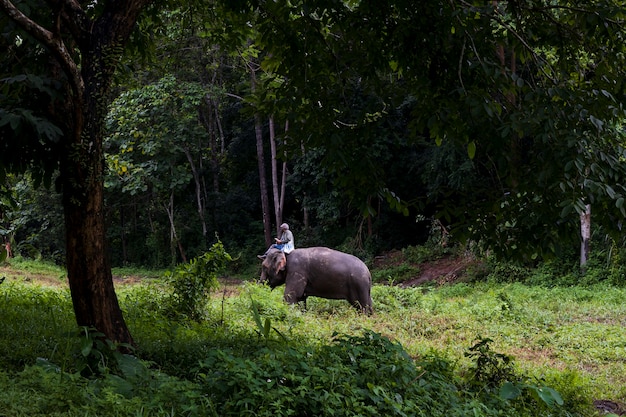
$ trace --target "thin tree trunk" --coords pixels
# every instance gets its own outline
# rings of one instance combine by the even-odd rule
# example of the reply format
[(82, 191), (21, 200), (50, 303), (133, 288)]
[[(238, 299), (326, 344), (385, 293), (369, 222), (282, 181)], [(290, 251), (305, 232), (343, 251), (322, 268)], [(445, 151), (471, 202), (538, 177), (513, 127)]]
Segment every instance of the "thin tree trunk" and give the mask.
[(584, 211), (580, 213), (580, 225), (581, 237), (580, 260), (580, 266), (583, 272), (589, 259), (590, 249), (591, 227), (591, 205), (587, 204)]
[[(303, 218), (304, 228), (308, 230), (310, 223), (309, 218), (308, 201), (307, 194), (308, 193), (304, 192), (302, 201), (303, 209)], [(301, 142), (301, 153), (303, 157), (304, 157), (306, 153), (304, 144), (305, 143)]]
[(126, 228), (126, 223), (124, 206), (120, 206), (120, 214), (121, 234), (121, 238), (122, 254), (123, 264), (126, 265), (127, 263), (127, 244), (126, 239), (127, 239), (125, 230)]
[[(269, 205), (268, 192), (265, 171), (265, 165), (263, 141), (262, 124), (261, 115), (256, 111), (254, 115), (255, 127), (256, 145), (259, 175), (262, 212), (262, 215), (264, 228), (265, 246), (267, 247), (271, 245), (272, 241), (271, 223), (269, 213)], [(251, 75), (251, 87), (253, 95), (256, 91), (256, 70), (253, 66), (254, 64), (250, 62), (249, 67)]]
[(282, 206), (280, 203), (280, 193), (278, 181), (277, 164), (277, 155), (275, 133), (274, 119), (272, 115), (269, 119), (269, 133), (270, 139), (271, 161), (272, 190), (274, 203), (274, 211), (276, 231), (277, 235), (280, 235), (280, 225), (282, 222)]
[[(280, 193), (280, 206), (281, 218), (284, 211), (284, 204), (286, 187), (287, 171), (287, 162), (286, 157), (283, 159), (282, 170), (281, 186)], [(289, 125), (287, 120), (285, 123), (284, 137), (286, 137), (288, 130)]]
[(181, 256), (182, 261), (186, 263), (187, 261), (186, 255), (182, 245), (177, 235), (175, 224), (174, 211), (174, 194), (173, 190), (170, 194), (169, 204), (164, 207), (169, 219), (170, 225), (170, 242), (172, 261), (172, 265), (176, 265), (176, 248), (178, 249)]
[[(280, 225), (283, 221), (284, 202), (286, 186), (287, 164), (286, 160), (283, 160), (281, 177), (279, 182), (278, 175), (278, 167), (277, 150), (274, 118), (271, 116), (269, 122), (271, 155), (272, 161), (272, 178), (274, 203), (275, 219), (277, 231), (277, 234), (280, 234)], [(288, 122), (285, 123), (285, 133), (287, 132), (288, 126)]]
[(205, 219), (205, 210), (202, 195), (202, 184), (200, 176), (196, 167), (191, 153), (188, 148), (184, 148), (184, 152), (190, 165), (195, 186), (196, 202), (196, 207), (201, 223), (203, 239), (207, 237), (207, 227)]

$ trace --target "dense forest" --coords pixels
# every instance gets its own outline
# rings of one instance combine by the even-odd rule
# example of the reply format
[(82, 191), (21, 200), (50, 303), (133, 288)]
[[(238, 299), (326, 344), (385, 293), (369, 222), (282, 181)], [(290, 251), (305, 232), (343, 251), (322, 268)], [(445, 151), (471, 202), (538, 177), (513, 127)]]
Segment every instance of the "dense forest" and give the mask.
[(113, 300), (110, 265), (172, 266), (202, 254), (219, 238), (230, 252), (250, 259), (269, 245), (278, 225), (287, 221), (296, 235), (296, 246), (327, 245), (365, 256), (426, 241), (433, 228), (451, 238), (505, 258), (533, 262), (553, 256), (571, 256), (588, 244), (590, 214), (594, 230), (621, 248), (619, 233), (625, 213), (624, 116), (624, 5), (622, 1), (434, 1), (416, 6), (413, 1), (226, 2), (202, 1), (151, 4), (146, 2), (5, 1), (0, 2), (1, 91), (0, 144), (1, 234), (20, 255), (49, 257), (67, 266), (79, 322), (107, 327), (122, 320), (115, 302), (98, 307), (83, 304), (91, 299)]
[[(533, 2), (496, 2), (486, 5), (452, 2), (416, 7), (398, 1), (373, 9), (364, 1), (357, 7), (319, 4), (302, 10), (263, 3), (245, 10), (200, 2), (153, 10), (141, 17), (115, 75), (104, 126), (105, 194), (108, 252), (114, 265), (169, 266), (201, 254), (219, 237), (232, 252), (256, 253), (264, 248), (279, 223), (289, 221), (301, 247), (320, 244), (373, 253), (423, 242), (433, 221), (461, 240), (471, 239), (507, 256), (527, 259), (576, 252), (580, 237), (578, 215), (594, 206), (594, 220), (609, 232), (618, 228), (623, 214), (622, 129), (622, 26), (619, 3), (577, 6), (572, 2), (551, 6)], [(37, 152), (55, 151), (57, 127), (43, 118), (48, 100), (56, 101), (54, 80), (32, 61), (25, 69), (11, 67), (13, 59), (21, 62), (29, 58), (29, 42), (4, 18), (3, 46), (7, 51), (3, 80), (3, 171), (21, 173)], [(38, 254), (64, 263), (65, 251), (61, 198), (54, 199), (59, 169), (52, 163), (29, 176), (3, 175), (2, 237), (23, 255)], [(20, 2), (21, 9), (35, 11), (27, 2)], [(51, 185), (42, 192), (38, 187), (42, 181)], [(24, 96), (37, 97), (31, 104)]]
[[(0, 0), (0, 339), (0, 415), (12, 416), (295, 416), (611, 416), (626, 415), (624, 341), (626, 245), (622, 230), (626, 211), (625, 93), (626, 89), (626, 0), (280, 0)], [(301, 292), (271, 291), (288, 261), (284, 255), (272, 265), (256, 258), (273, 242), (280, 224), (288, 222), (298, 248), (323, 245), (349, 253), (332, 252), (342, 293), (300, 284)], [(355, 301), (347, 289), (356, 269), (359, 264), (361, 297)], [(447, 265), (446, 274), (422, 280), (425, 264), (434, 269)], [(270, 275), (269, 286), (255, 281), (259, 273)], [(307, 273), (288, 267), (301, 284)], [(312, 297), (304, 309), (288, 304)], [(326, 279), (331, 261), (321, 262)]]

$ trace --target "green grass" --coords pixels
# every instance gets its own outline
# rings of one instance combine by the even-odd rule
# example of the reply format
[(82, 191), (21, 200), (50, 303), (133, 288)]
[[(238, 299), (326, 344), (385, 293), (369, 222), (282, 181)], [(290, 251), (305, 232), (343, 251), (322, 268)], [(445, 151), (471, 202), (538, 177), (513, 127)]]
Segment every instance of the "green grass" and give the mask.
[[(478, 415), (508, 415), (512, 411), (488, 396), (489, 389), (473, 390), (470, 383), (477, 363), (467, 352), (480, 341), (490, 339), (490, 353), (511, 355), (513, 371), (532, 386), (546, 385), (559, 391), (565, 403), (558, 411), (544, 411), (541, 415), (596, 415), (590, 403), (596, 399), (626, 402), (626, 302), (626, 290), (605, 284), (582, 287), (545, 287), (506, 283), (460, 283), (438, 287), (403, 289), (380, 285), (373, 287), (374, 316), (362, 316), (343, 301), (309, 298), (306, 312), (282, 302), (282, 287), (275, 290), (249, 282), (228, 284), (215, 291), (208, 301), (204, 319), (198, 322), (170, 320), (163, 313), (164, 289), (160, 280), (145, 280), (142, 284), (119, 286), (118, 295), (129, 326), (138, 346), (136, 355), (144, 361), (129, 367), (135, 370), (121, 379), (113, 374), (94, 379), (79, 377), (82, 342), (75, 326), (69, 294), (66, 286), (37, 286), (27, 279), (31, 272), (24, 270), (0, 285), (0, 416), (45, 415), (52, 409), (59, 416), (88, 415), (226, 415), (247, 400), (258, 415), (289, 415), (288, 410), (299, 407), (298, 394), (338, 412), (346, 401), (356, 401), (352, 407), (366, 416), (374, 403), (383, 410), (398, 398), (387, 396), (401, 380), (410, 379), (402, 388), (404, 412), (411, 407), (409, 394), (426, 399), (433, 392), (447, 391), (443, 401), (451, 402), (441, 415), (466, 415), (470, 410)], [(515, 406), (516, 415), (533, 416), (537, 406), (527, 398)], [(396, 348), (385, 340), (398, 344), (415, 362), (417, 369), (398, 361)], [(398, 376), (380, 375), (375, 370), (388, 364), (399, 372)], [(335, 384), (335, 396), (326, 398), (321, 387)], [(274, 375), (281, 383), (260, 383), (259, 376)], [(434, 407), (431, 415), (440, 415), (436, 405), (430, 403), (419, 407)], [(330, 357), (342, 365), (334, 369)], [(52, 277), (60, 272), (52, 268)]]

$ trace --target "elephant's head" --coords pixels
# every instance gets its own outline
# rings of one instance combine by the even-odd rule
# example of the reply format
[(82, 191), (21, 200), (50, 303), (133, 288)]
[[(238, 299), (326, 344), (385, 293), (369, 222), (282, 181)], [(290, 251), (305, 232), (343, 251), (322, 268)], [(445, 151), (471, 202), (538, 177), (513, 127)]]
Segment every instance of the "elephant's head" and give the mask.
[(274, 288), (285, 283), (286, 275), (286, 265), (287, 263), (285, 253), (276, 249), (271, 249), (263, 261), (260, 282), (268, 281), (271, 288)]

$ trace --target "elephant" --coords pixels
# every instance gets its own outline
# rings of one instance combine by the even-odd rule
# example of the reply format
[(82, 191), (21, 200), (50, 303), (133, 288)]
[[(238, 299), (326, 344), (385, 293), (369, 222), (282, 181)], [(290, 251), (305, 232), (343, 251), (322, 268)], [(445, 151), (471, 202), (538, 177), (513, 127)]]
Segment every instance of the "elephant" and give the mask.
[(289, 304), (294, 304), (298, 302), (304, 302), (305, 306), (307, 297), (312, 296), (330, 299), (344, 299), (360, 311), (364, 313), (371, 314), (373, 310), (372, 306), (371, 291), (372, 280), (370, 272), (366, 265), (358, 258), (352, 255), (324, 247), (312, 247), (308, 248), (298, 248), (287, 254), (277, 249), (271, 249), (263, 261), (260, 282), (267, 281), (272, 289), (285, 283), (284, 300)]

